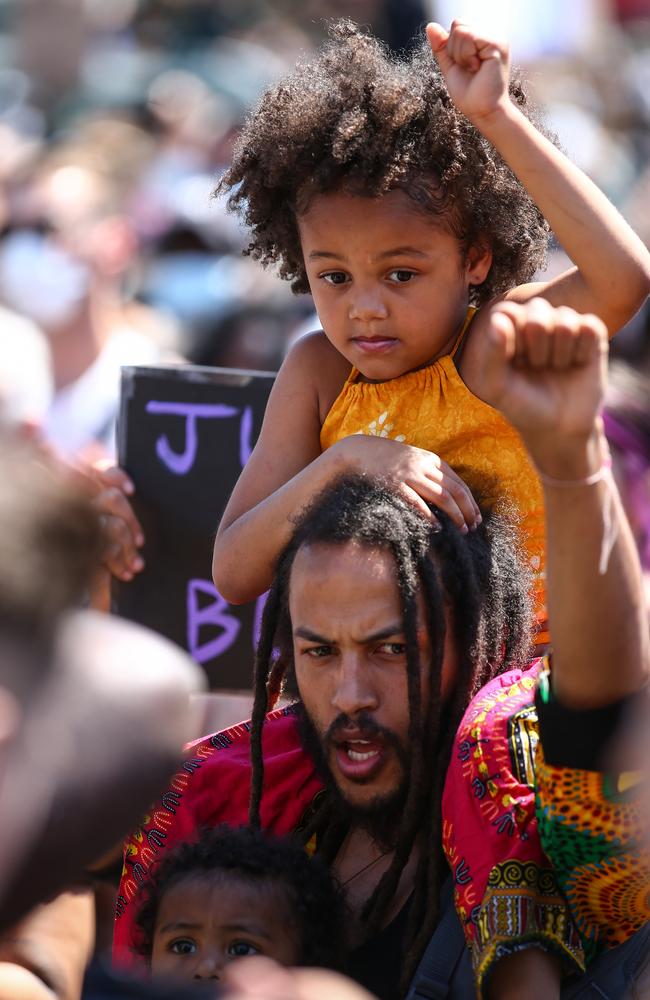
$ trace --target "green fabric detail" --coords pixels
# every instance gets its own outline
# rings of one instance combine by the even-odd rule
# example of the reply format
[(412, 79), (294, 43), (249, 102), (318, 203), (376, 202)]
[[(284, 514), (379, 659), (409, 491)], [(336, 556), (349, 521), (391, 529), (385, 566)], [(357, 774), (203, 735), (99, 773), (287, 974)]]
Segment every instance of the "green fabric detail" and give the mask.
[(586, 830), (579, 830), (567, 823), (548, 807), (542, 808), (538, 794), (536, 796), (536, 812), (540, 837), (543, 849), (553, 864), (563, 886), (565, 879), (560, 874), (588, 864), (597, 865), (608, 858), (618, 856), (624, 847), (618, 839), (610, 840), (603, 834), (595, 835)]

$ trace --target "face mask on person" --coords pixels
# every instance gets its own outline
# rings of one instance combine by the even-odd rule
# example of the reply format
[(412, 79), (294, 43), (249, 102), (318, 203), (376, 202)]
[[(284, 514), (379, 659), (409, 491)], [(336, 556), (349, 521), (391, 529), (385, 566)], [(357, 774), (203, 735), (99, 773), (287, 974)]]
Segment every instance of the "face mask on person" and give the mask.
[(11, 232), (0, 245), (0, 294), (8, 306), (20, 314), (28, 316), (45, 329), (52, 330), (62, 327), (75, 315), (80, 303), (87, 293), (90, 279), (90, 272), (88, 267), (46, 236), (34, 230), (24, 229)]

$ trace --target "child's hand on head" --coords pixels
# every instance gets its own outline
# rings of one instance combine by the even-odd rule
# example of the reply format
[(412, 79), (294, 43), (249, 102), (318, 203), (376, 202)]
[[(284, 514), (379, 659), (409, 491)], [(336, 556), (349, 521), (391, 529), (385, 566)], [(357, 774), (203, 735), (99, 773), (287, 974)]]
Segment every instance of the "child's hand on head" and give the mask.
[(480, 511), (467, 485), (444, 460), (432, 452), (398, 441), (358, 434), (340, 440), (334, 447), (346, 452), (347, 458), (362, 472), (385, 477), (399, 484), (407, 499), (428, 517), (433, 519), (429, 504), (443, 511), (463, 533), (478, 526), (481, 521)]
[(508, 101), (509, 61), (509, 47), (503, 42), (486, 38), (461, 21), (453, 20), (449, 33), (438, 23), (428, 23), (426, 30), (431, 49), (437, 60), (451, 98), (458, 109), (475, 123), (496, 111)]

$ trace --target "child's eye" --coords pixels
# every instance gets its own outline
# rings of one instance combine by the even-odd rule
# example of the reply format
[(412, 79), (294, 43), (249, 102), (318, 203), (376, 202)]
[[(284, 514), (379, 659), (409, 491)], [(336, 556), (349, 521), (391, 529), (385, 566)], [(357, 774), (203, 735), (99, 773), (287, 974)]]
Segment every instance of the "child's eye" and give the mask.
[(389, 273), (389, 278), (397, 283), (406, 283), (412, 279), (415, 275), (414, 271), (403, 269), (395, 269)]
[(174, 954), (184, 956), (194, 954), (197, 950), (196, 941), (195, 943), (192, 939), (185, 938), (181, 939), (176, 939), (169, 943), (169, 951)]
[(347, 273), (340, 271), (333, 271), (325, 273), (320, 276), (323, 280), (332, 285), (341, 285), (347, 282), (348, 278)]
[(228, 954), (233, 957), (246, 957), (251, 955), (260, 954), (259, 948), (245, 941), (233, 941), (228, 948)]

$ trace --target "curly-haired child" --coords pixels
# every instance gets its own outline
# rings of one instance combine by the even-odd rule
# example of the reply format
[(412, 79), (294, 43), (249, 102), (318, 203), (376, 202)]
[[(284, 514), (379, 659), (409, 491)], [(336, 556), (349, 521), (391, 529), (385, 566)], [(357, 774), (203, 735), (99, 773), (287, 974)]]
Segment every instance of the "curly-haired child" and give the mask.
[(152, 975), (192, 980), (221, 978), (225, 966), (236, 959), (258, 954), (265, 955), (286, 966), (316, 966), (339, 969), (343, 961), (343, 936), (345, 910), (342, 894), (326, 866), (318, 857), (310, 858), (302, 847), (287, 839), (270, 837), (258, 830), (223, 825), (203, 831), (198, 841), (180, 844), (160, 862), (144, 892), (137, 919), (140, 930), (140, 952), (146, 958)]
[[(539, 482), (516, 431), (482, 399), (483, 357), (491, 305), (507, 300), (523, 303), (540, 296), (551, 304), (599, 315), (613, 335), (639, 307), (650, 289), (650, 254), (606, 198), (536, 126), (521, 84), (509, 80), (509, 49), (455, 20), (449, 33), (434, 23), (427, 27), (428, 39), (408, 57), (396, 58), (350, 22), (338, 22), (326, 47), (265, 93), (241, 134), (231, 166), (217, 187), (252, 231), (249, 253), (264, 264), (275, 264), (296, 292), (312, 292), (323, 330), (298, 340), (277, 376), (256, 448), (242, 473), (223, 516), (215, 544), (213, 570), (217, 589), (233, 604), (253, 599), (269, 586), (276, 557), (291, 536), (292, 514), (339, 472), (359, 469), (391, 476), (423, 511), (431, 504), (445, 511), (463, 531), (473, 529), (481, 515), (469, 489), (479, 489), (488, 503), (507, 495), (520, 515), (522, 538), (533, 570), (540, 643), (545, 642), (543, 508)], [(549, 281), (531, 280), (545, 260), (550, 225), (575, 266)], [(561, 370), (573, 357), (580, 319), (559, 311), (554, 365)], [(531, 358), (544, 362), (549, 341), (531, 332), (526, 346)]]

